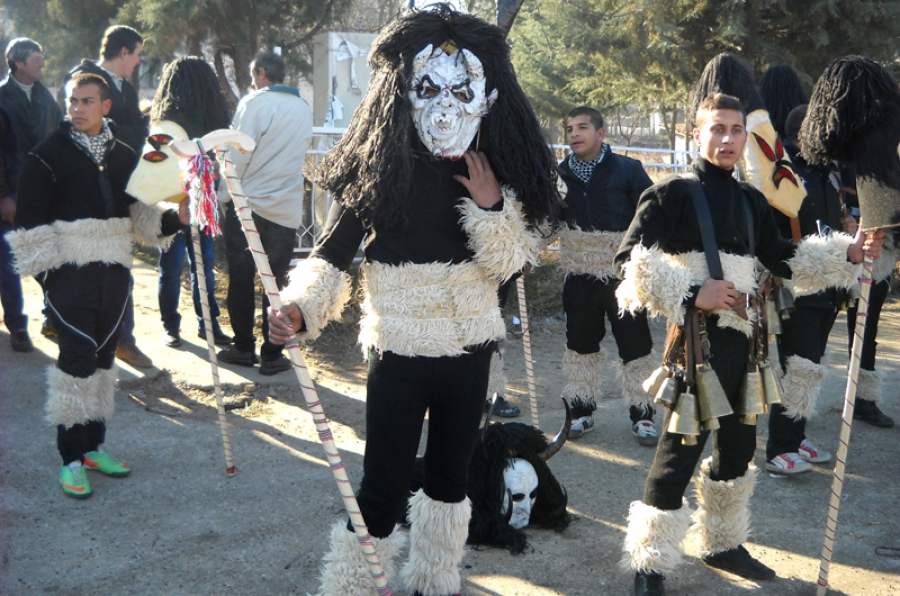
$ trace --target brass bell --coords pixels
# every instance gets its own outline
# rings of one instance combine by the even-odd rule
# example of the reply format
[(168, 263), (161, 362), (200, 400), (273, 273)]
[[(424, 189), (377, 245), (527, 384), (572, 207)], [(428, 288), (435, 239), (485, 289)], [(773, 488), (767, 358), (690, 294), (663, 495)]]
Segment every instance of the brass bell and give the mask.
[(759, 364), (759, 370), (761, 377), (763, 390), (767, 407), (773, 404), (781, 403), (783, 392), (781, 381), (772, 365), (769, 361), (765, 360)]
[(717, 375), (708, 362), (704, 362), (697, 366), (695, 376), (698, 399), (699, 413), (699, 419), (704, 422), (734, 413), (733, 412)]
[(654, 398), (655, 403), (662, 405), (669, 408), (673, 408), (676, 402), (678, 387), (676, 378), (668, 377), (663, 380)]
[(713, 418), (702, 422), (701, 425), (702, 430), (707, 431), (714, 431), (720, 429), (720, 424), (717, 418)]
[(766, 413), (765, 400), (762, 383), (758, 369), (755, 365), (750, 365), (742, 380), (739, 395), (737, 414), (741, 416), (740, 422), (744, 424), (755, 425), (757, 416)]
[(789, 289), (781, 285), (776, 286), (776, 305), (777, 309), (780, 314), (782, 319), (790, 319), (790, 313), (795, 310), (794, 298)]
[(766, 315), (768, 328), (768, 334), (773, 335), (778, 335), (783, 333), (783, 329), (775, 300), (769, 299), (765, 300)]
[(682, 440), (684, 444), (691, 445), (696, 443), (696, 438), (701, 432), (698, 416), (697, 396), (687, 391), (679, 396), (676, 406), (671, 415), (667, 430), (670, 433), (684, 435)]
[(642, 382), (642, 389), (650, 395), (655, 396), (659, 390), (665, 379), (671, 376), (672, 372), (667, 366), (663, 365), (655, 370), (653, 372), (647, 379)]

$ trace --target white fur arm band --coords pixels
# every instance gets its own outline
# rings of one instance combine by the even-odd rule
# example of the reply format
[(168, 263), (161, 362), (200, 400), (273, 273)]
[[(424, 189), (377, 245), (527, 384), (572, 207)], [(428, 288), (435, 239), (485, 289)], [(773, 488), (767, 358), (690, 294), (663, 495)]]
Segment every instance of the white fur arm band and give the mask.
[(847, 250), (853, 243), (853, 237), (843, 233), (836, 232), (828, 235), (812, 235), (805, 238), (799, 244), (793, 257), (786, 261), (792, 271), (792, 278), (788, 286), (796, 296), (811, 295), (832, 287), (836, 288), (851, 289), (857, 284), (861, 271), (861, 266), (850, 262), (847, 257)]
[(502, 187), (503, 207), (501, 211), (487, 211), (478, 206), (472, 199), (464, 198), (458, 208), (462, 215), (460, 222), (469, 238), (468, 246), (475, 253), (474, 261), (484, 269), (488, 276), (501, 282), (508, 279), (531, 263), (536, 263), (540, 244), (539, 233), (529, 231), (519, 210), (514, 191), (508, 187)]
[(162, 212), (158, 207), (146, 205), (139, 200), (129, 206), (129, 210), (133, 225), (134, 235), (138, 242), (146, 246), (157, 248), (163, 251), (167, 250), (172, 242), (174, 235), (162, 236)]
[(330, 321), (338, 319), (342, 310), (350, 298), (351, 282), (349, 275), (323, 259), (313, 257), (302, 261), (289, 273), (289, 284), (280, 292), (283, 302), (294, 302), (302, 312), (306, 330), (298, 335), (304, 340), (312, 340), (318, 337), (322, 330)]
[(645, 308), (653, 316), (664, 315), (669, 321), (678, 325), (683, 325), (685, 310), (682, 305), (685, 299), (689, 297), (692, 280), (691, 272), (670, 259), (656, 246), (648, 248), (638, 244), (633, 247), (629, 261), (623, 266), (624, 278), (616, 292), (618, 302), (620, 309), (634, 313)]

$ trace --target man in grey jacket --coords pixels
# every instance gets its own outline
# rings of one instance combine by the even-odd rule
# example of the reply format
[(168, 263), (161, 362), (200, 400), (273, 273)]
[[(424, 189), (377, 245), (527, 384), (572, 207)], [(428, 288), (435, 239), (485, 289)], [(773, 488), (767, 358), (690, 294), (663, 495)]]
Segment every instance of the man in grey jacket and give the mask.
[[(268, 51), (258, 54), (251, 64), (251, 74), (256, 90), (240, 101), (233, 120), (233, 128), (251, 136), (257, 144), (254, 153), (244, 155), (232, 150), (231, 157), (251, 209), (252, 216), (279, 288), (284, 287), (296, 240), (296, 232), (301, 222), (304, 181), (301, 169), (312, 135), (312, 116), (308, 104), (300, 97), (297, 89), (283, 85), (285, 69), (282, 57)], [(258, 359), (255, 350), (254, 321), (255, 299), (254, 284), (256, 268), (241, 228), (240, 217), (230, 201), (226, 206), (224, 233), (229, 274), (227, 306), (234, 335), (233, 344), (219, 353), (219, 361), (245, 366), (252, 366), (261, 359), (260, 374), (273, 375), (291, 368), (290, 361), (282, 355), (283, 346), (268, 342), (268, 325), (266, 316), (269, 306), (267, 297), (263, 294), (263, 341)]]

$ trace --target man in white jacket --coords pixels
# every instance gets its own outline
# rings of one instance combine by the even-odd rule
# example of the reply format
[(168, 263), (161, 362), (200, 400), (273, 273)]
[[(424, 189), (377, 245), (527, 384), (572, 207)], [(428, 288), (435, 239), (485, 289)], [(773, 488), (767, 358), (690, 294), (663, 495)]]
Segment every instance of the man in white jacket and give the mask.
[[(309, 106), (300, 96), (297, 89), (283, 85), (285, 70), (283, 59), (270, 51), (258, 54), (251, 64), (251, 74), (256, 90), (239, 101), (232, 127), (251, 136), (257, 144), (254, 153), (244, 155), (232, 150), (230, 155), (245, 193), (257, 228), (279, 288), (285, 285), (296, 239), (296, 231), (301, 223), (304, 179), (301, 169), (312, 135), (312, 118)], [(260, 374), (271, 375), (290, 369), (290, 361), (282, 355), (283, 346), (271, 344), (266, 338), (262, 342), (259, 359), (255, 352), (254, 320), (255, 300), (254, 287), (255, 265), (242, 230), (239, 215), (230, 201), (226, 206), (224, 233), (230, 277), (227, 296), (227, 306), (234, 335), (233, 344), (219, 353), (219, 361), (250, 367), (261, 360)], [(268, 323), (263, 317), (263, 337), (268, 338)], [(265, 313), (270, 303), (263, 293), (263, 308)]]

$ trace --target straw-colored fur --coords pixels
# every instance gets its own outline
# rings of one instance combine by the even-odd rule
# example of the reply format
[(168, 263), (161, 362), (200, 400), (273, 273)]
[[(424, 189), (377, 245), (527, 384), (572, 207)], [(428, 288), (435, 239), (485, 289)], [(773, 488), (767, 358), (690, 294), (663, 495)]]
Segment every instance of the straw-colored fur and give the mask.
[(162, 211), (156, 207), (146, 205), (139, 200), (129, 206), (129, 210), (133, 224), (134, 235), (138, 242), (144, 245), (166, 251), (171, 245), (174, 235), (162, 236), (161, 227), (161, 221)]
[(76, 424), (84, 424), (90, 421), (107, 421), (111, 419), (115, 409), (114, 396), (117, 373), (115, 365), (111, 370), (99, 369), (88, 378), (76, 378), (51, 365), (47, 373), (47, 400), (45, 406), (46, 419), (50, 424), (70, 427)]
[(815, 363), (809, 360), (796, 355), (787, 358), (785, 374), (782, 379), (783, 392), (782, 397), (782, 406), (786, 409), (784, 414), (796, 420), (803, 419), (808, 419), (816, 413), (815, 408), (820, 387), (827, 373), (827, 369), (824, 365)]
[(410, 541), (409, 558), (401, 573), (402, 577), (409, 592), (418, 592), (425, 596), (444, 596), (460, 593), (459, 565), (462, 561), (471, 513), (471, 503), (468, 498), (458, 503), (444, 503), (430, 498), (420, 489), (409, 500)]
[(483, 268), (471, 261), (458, 264), (438, 263), (390, 265), (373, 262), (364, 264), (361, 271), (366, 292), (361, 323), (360, 341), (364, 349), (373, 348), (380, 352), (389, 351), (406, 356), (453, 356), (465, 353), (465, 348), (504, 338), (506, 330), (497, 299), (497, 282), (488, 276)]
[(680, 565), (683, 555), (681, 544), (690, 525), (692, 511), (684, 498), (682, 507), (675, 510), (661, 510), (640, 501), (633, 501), (629, 507), (628, 522), (623, 549), (624, 555), (619, 564), (623, 569), (647, 573), (671, 573)]
[(860, 369), (858, 378), (857, 397), (866, 400), (875, 402), (876, 404), (880, 403), (882, 399), (883, 379), (883, 372), (876, 370), (872, 371)]
[(798, 245), (794, 256), (787, 261), (793, 273), (792, 278), (785, 282), (795, 297), (815, 294), (831, 287), (849, 289), (857, 285), (862, 266), (851, 263), (847, 257), (847, 251), (854, 238), (838, 231), (827, 235), (813, 235), (805, 237)]
[(474, 261), (483, 267), (488, 277), (501, 282), (507, 280), (526, 266), (537, 262), (537, 256), (540, 249), (540, 235), (527, 229), (513, 190), (502, 186), (503, 204), (501, 211), (491, 211), (480, 208), (472, 199), (462, 198), (458, 209), (462, 215), (460, 221), (464, 230), (469, 237), (468, 246), (474, 253)]
[(342, 310), (350, 298), (351, 286), (350, 277), (322, 258), (309, 258), (300, 262), (289, 274), (289, 282), (281, 292), (281, 297), (284, 302), (294, 302), (302, 312), (306, 329), (298, 334), (301, 339), (309, 341), (316, 339), (324, 328), (330, 321), (338, 319)]
[(630, 406), (644, 407), (653, 405), (653, 397), (643, 389), (642, 384), (659, 366), (660, 358), (654, 350), (648, 355), (635, 359), (620, 367), (618, 372), (622, 382), (622, 396), (626, 398)]
[[(323, 563), (320, 588), (316, 596), (379, 596), (356, 534), (348, 530), (345, 521), (338, 521), (331, 528), (331, 550), (323, 557)], [(396, 574), (397, 556), (406, 543), (406, 535), (397, 525), (391, 535), (385, 538), (372, 538), (376, 553), (385, 573), (387, 583), (391, 584)]]
[(586, 354), (580, 354), (574, 350), (566, 349), (563, 358), (563, 368), (566, 379), (566, 384), (562, 392), (562, 396), (568, 398), (574, 405), (579, 401), (595, 406), (597, 400), (603, 396), (602, 369), (607, 360), (607, 354), (605, 350), (596, 353)]
[(615, 280), (617, 276), (614, 260), (624, 236), (624, 232), (595, 231), (585, 232), (576, 227), (566, 227), (560, 231), (559, 265), (566, 271), (575, 274), (590, 275), (602, 281)]
[[(685, 311), (683, 302), (690, 294), (692, 286), (701, 286), (710, 276), (704, 252), (694, 251), (681, 254), (666, 254), (655, 246), (647, 248), (639, 244), (632, 249), (630, 260), (624, 266), (624, 279), (617, 290), (616, 295), (621, 309), (633, 313), (645, 308), (654, 317), (663, 315), (672, 323), (683, 326)], [(757, 275), (755, 259), (745, 256), (733, 255), (719, 251), (725, 280), (732, 282), (739, 293), (754, 293), (757, 288)], [(751, 337), (753, 329), (752, 323), (740, 317), (734, 310), (716, 309), (710, 312), (718, 316), (717, 325), (738, 330)]]
[(697, 502), (697, 509), (692, 518), (694, 522), (689, 531), (690, 537), (695, 540), (701, 557), (706, 557), (738, 547), (748, 539), (750, 532), (750, 516), (748, 504), (754, 490), (758, 469), (752, 462), (744, 475), (729, 481), (715, 481), (710, 478), (710, 469), (712, 457), (703, 461), (700, 468), (700, 473), (695, 482), (695, 494)]

